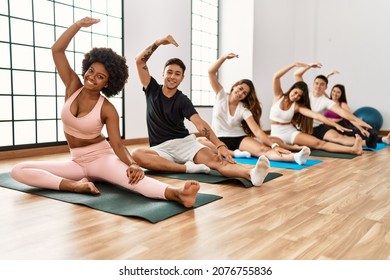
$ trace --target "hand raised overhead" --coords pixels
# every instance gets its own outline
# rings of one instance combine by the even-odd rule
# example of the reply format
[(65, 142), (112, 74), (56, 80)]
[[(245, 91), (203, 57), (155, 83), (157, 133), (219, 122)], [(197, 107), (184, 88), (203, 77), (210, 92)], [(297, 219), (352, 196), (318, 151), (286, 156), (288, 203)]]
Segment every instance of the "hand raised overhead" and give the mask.
[(96, 19), (89, 17), (85, 17), (81, 19), (76, 22), (76, 25), (79, 27), (88, 27), (92, 26), (92, 25), (97, 23), (100, 22), (100, 19)]

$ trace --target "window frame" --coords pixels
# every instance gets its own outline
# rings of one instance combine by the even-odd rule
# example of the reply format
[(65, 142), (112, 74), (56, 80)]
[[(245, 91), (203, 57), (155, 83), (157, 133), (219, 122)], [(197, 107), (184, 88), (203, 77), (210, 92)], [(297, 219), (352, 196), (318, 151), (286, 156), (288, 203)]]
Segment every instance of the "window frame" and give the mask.
[[(213, 107), (215, 98), (215, 95), (209, 83), (208, 74), (208, 67), (218, 59), (219, 51), (219, 0), (192, 0), (191, 5), (191, 83), (190, 81), (191, 92), (190, 97), (195, 107)], [(203, 5), (202, 8), (207, 8), (207, 6), (211, 6), (216, 12), (216, 16), (213, 17), (205, 11), (208, 9), (194, 9), (195, 5)], [(207, 43), (202, 41), (206, 38), (211, 38)], [(194, 40), (198, 39), (201, 37), (201, 42), (195, 42)], [(207, 25), (208, 28), (204, 29), (203, 24)]]
[[(96, 2), (90, 1), (54, 0), (24, 0), (22, 4), (18, 1), (1, 0), (0, 21), (7, 25), (3, 30), (9, 29), (0, 36), (0, 49), (8, 52), (8, 57), (3, 58), (0, 62), (0, 72), (5, 85), (0, 87), (0, 126), (2, 133), (7, 136), (0, 140), (0, 151), (4, 151), (31, 148), (56, 146), (67, 144), (64, 136), (60, 116), (64, 98), (65, 89), (51, 58), (51, 46), (60, 35), (76, 20), (84, 16), (98, 17), (103, 21), (98, 25), (83, 29), (73, 38), (66, 51), (71, 66), (80, 75), (83, 55), (93, 47), (111, 47), (119, 54), (124, 55), (124, 0), (109, 0)], [(118, 95), (109, 99), (117, 109), (120, 119), (120, 125), (121, 137), (124, 138), (125, 119), (124, 104), (124, 89)], [(46, 38), (37, 36), (38, 32), (42, 33), (45, 29)], [(23, 25), (23, 31), (14, 27)], [(108, 136), (104, 127), (103, 133)]]

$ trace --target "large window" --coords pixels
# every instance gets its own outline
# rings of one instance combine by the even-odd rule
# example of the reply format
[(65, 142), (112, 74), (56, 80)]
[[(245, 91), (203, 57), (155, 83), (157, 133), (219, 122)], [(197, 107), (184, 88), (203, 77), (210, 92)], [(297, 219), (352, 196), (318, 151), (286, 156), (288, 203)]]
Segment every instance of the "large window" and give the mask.
[[(60, 117), (60, 113), (64, 102), (65, 87), (56, 72), (51, 53), (51, 46), (64, 30), (76, 20), (86, 16), (90, 16), (101, 19), (100, 23), (89, 28), (82, 28), (69, 45), (66, 54), (72, 66), (80, 75), (83, 54), (95, 46), (100, 47), (110, 47), (118, 53), (123, 55), (123, 26), (122, 13), (123, 5), (122, 0), (58, 0), (54, 1), (42, 0), (0, 0), (0, 51), (1, 55), (0, 64), (0, 150), (6, 150), (25, 147), (44, 146), (59, 144), (65, 141)], [(121, 128), (123, 132), (123, 93), (110, 99), (117, 109), (122, 121)]]
[(191, 69), (192, 73), (191, 84), (191, 98), (194, 105), (199, 106), (210, 106), (214, 105), (215, 94), (212, 91), (208, 77), (208, 69), (213, 62), (215, 62), (218, 57), (218, 20), (219, 0), (192, 0), (192, 54)]

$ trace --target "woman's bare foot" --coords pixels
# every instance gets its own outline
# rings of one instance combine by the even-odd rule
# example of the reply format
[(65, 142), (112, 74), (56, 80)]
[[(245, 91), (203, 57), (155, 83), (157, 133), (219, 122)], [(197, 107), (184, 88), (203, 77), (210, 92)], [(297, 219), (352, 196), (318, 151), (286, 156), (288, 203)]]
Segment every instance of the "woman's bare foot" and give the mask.
[(361, 137), (357, 134), (355, 136), (355, 142), (353, 146), (352, 147), (352, 153), (358, 155), (362, 155), (363, 151), (362, 144), (363, 141)]
[(65, 179), (61, 181), (59, 189), (64, 191), (68, 191), (72, 192), (81, 193), (100, 194), (100, 192), (92, 182), (89, 182), (87, 178), (83, 178), (82, 180), (76, 181), (65, 180)]
[(180, 202), (186, 207), (192, 207), (195, 203), (197, 194), (200, 188), (200, 186), (199, 182), (190, 180), (192, 181), (186, 181), (183, 187), (179, 192), (179, 194)]
[(166, 199), (176, 201), (182, 204), (186, 207), (188, 208), (192, 207), (195, 203), (197, 194), (200, 188), (200, 186), (199, 182), (191, 180), (187, 180), (189, 181), (186, 181), (183, 187), (179, 188), (172, 187), (168, 187), (166, 190)]

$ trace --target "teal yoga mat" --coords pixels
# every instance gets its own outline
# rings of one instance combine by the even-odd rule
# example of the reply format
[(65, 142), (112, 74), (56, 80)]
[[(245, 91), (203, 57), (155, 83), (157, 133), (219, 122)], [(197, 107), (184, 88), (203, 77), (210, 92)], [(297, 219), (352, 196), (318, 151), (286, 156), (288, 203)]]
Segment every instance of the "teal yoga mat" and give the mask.
[(178, 203), (172, 201), (158, 200), (147, 198), (139, 194), (118, 186), (105, 182), (101, 182), (95, 183), (101, 193), (100, 195), (93, 195), (58, 191), (36, 188), (25, 185), (14, 180), (9, 173), (2, 173), (0, 176), (0, 186), (7, 188), (41, 196), (66, 202), (87, 206), (94, 209), (122, 216), (136, 217), (144, 219), (152, 223), (156, 223), (173, 216), (223, 198), (220, 196), (210, 194), (198, 193), (196, 202), (193, 208), (187, 208)]
[(335, 158), (349, 159), (353, 159), (354, 158), (358, 156), (354, 154), (341, 153), (337, 153), (329, 152), (321, 150), (311, 150), (311, 152), (310, 156), (326, 157)]
[[(250, 181), (243, 178), (229, 178), (222, 176), (218, 171), (212, 170), (209, 174), (199, 173), (183, 173), (161, 172), (157, 171), (145, 170), (145, 174), (156, 176), (164, 177), (183, 180), (195, 180), (199, 182), (214, 184), (227, 183), (229, 182), (238, 183), (246, 188), (253, 187), (253, 185)], [(264, 183), (276, 178), (279, 178), (283, 174), (274, 172), (269, 172), (265, 178)]]
[[(274, 161), (270, 160), (270, 166), (276, 168), (283, 168), (296, 170), (300, 170), (317, 164), (323, 162), (320, 160), (312, 160), (308, 159), (305, 165), (300, 165), (294, 162), (286, 162)], [(234, 158), (234, 160), (238, 163), (255, 165), (258, 159), (259, 158), (253, 157), (249, 158)]]
[(378, 151), (390, 146), (390, 145), (389, 145), (385, 143), (377, 143), (377, 147), (374, 149), (375, 148), (363, 147), (363, 150), (368, 151)]

